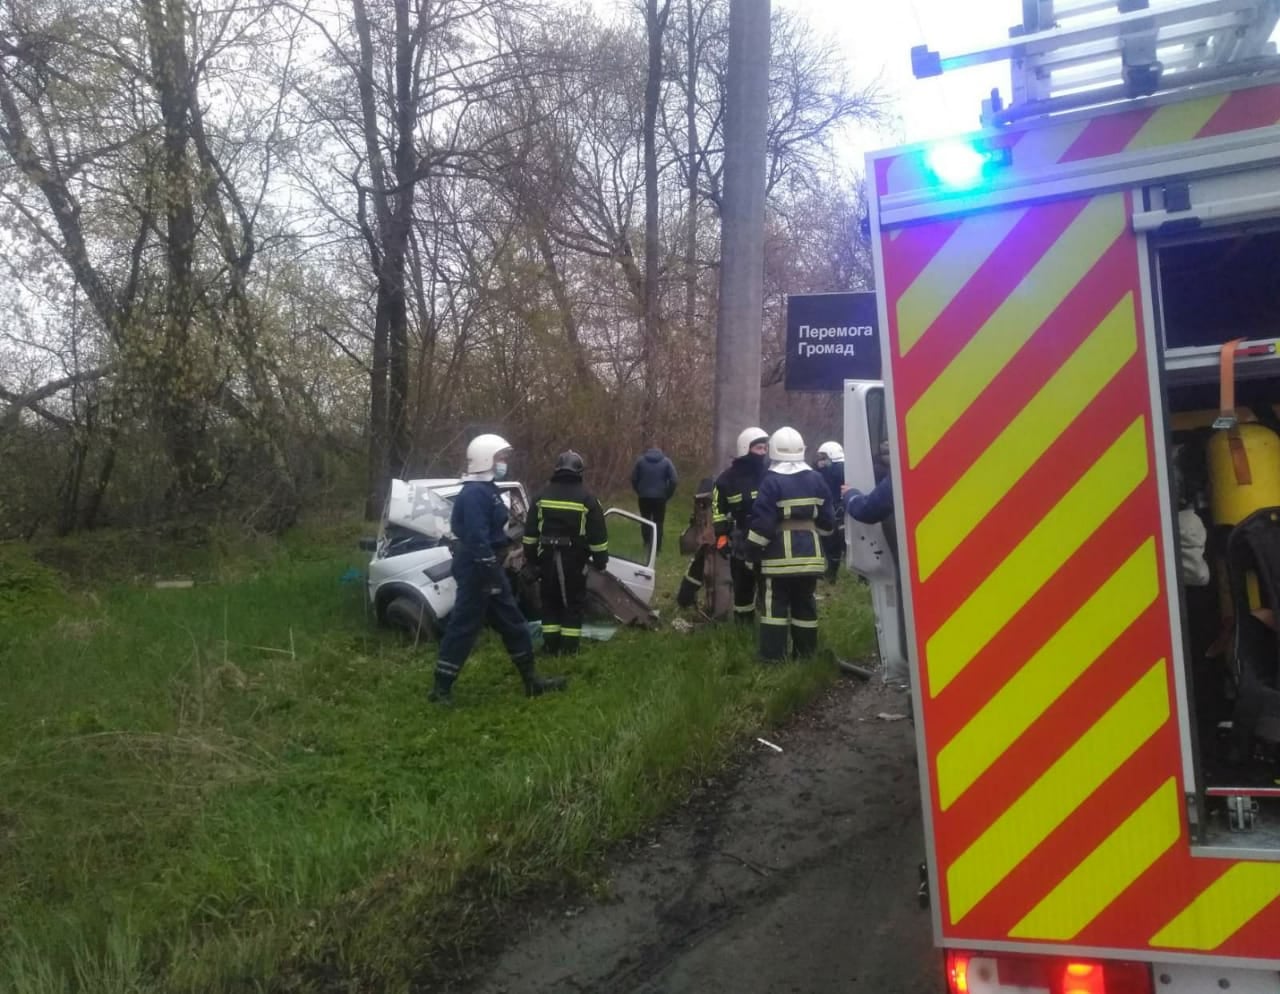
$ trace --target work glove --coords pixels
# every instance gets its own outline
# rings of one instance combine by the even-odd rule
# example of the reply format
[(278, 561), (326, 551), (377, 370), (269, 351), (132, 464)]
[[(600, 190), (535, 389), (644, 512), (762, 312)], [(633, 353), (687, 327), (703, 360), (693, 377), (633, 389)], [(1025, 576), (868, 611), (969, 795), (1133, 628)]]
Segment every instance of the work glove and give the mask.
[(731, 550), (729, 536), (721, 534), (717, 537), (715, 545), (716, 552), (723, 558), (729, 558)]

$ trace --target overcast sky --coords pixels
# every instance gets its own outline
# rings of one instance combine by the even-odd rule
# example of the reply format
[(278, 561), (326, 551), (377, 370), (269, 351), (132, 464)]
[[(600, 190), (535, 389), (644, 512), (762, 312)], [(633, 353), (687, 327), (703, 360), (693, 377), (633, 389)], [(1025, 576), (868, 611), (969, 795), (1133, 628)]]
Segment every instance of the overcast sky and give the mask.
[(774, 0), (775, 8), (792, 10), (808, 18), (814, 26), (830, 26), (855, 81), (868, 82), (879, 76), (896, 105), (901, 124), (895, 132), (881, 136), (865, 135), (856, 139), (860, 152), (904, 142), (920, 141), (977, 129), (982, 100), (994, 85), (1008, 98), (1010, 77), (1007, 63), (976, 67), (925, 80), (914, 80), (910, 65), (910, 48), (922, 44), (946, 54), (970, 47), (993, 44), (1007, 37), (1008, 27), (1021, 21), (1021, 0)]
[[(1021, 0), (773, 0), (774, 8), (795, 11), (808, 19), (814, 26), (831, 31), (855, 82), (868, 83), (880, 77), (894, 102), (901, 122), (896, 129), (883, 135), (863, 134), (851, 136), (856, 154), (882, 147), (977, 130), (982, 100), (994, 85), (1009, 97), (1009, 71), (1007, 63), (965, 69), (938, 79), (915, 81), (910, 70), (910, 49), (922, 43), (944, 53), (998, 42), (1006, 37), (1009, 26), (1021, 22)], [(614, 13), (630, 9), (630, 0), (590, 0), (600, 11)]]

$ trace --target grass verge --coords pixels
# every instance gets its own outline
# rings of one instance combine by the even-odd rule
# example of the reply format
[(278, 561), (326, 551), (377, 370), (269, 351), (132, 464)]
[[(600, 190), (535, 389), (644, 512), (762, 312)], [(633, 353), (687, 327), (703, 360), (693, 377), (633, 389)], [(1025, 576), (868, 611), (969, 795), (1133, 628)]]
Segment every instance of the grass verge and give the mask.
[[(758, 668), (750, 633), (720, 627), (687, 634), (624, 632), (559, 668), (574, 680), (569, 694), (529, 702), (496, 641), (486, 637), (458, 683), (459, 708), (443, 713), (424, 703), (434, 649), (406, 647), (366, 623), (352, 530), (332, 528), (295, 535), (240, 562), (183, 551), (184, 571), (199, 581), (192, 589), (154, 589), (118, 561), (103, 564), (105, 573), (134, 579), (92, 589), (72, 586), (19, 549), (0, 550), (22, 583), (0, 590), (0, 674), (0, 990), (17, 994), (123, 994), (342, 989), (390, 991), (415, 988), (452, 963), (487, 929), (495, 907), (532, 886), (588, 872), (606, 846), (647, 824), (723, 761), (739, 736), (783, 717), (833, 677), (826, 666)], [(842, 655), (864, 651), (873, 634), (860, 587), (846, 577), (823, 601), (824, 637)], [(673, 535), (662, 561), (661, 612), (672, 615), (671, 593), (683, 567)], [(39, 554), (75, 575), (102, 550), (62, 548)]]

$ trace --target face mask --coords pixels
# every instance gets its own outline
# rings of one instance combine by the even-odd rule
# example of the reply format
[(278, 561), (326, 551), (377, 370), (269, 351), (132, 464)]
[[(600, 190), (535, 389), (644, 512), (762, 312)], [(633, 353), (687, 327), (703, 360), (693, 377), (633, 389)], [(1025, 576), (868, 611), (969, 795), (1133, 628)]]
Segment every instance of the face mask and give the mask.
[(508, 470), (508, 464), (505, 462), (496, 462), (494, 465), (494, 481), (500, 481), (506, 478)]

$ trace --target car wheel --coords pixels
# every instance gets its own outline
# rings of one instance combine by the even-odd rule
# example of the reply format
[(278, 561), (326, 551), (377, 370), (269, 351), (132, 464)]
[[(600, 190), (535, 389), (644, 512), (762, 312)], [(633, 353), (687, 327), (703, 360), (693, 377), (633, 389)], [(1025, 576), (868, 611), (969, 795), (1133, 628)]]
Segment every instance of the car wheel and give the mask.
[(436, 627), (430, 611), (424, 603), (410, 596), (402, 595), (391, 600), (384, 612), (385, 621), (391, 627), (400, 631), (415, 642), (431, 640), (436, 637)]

